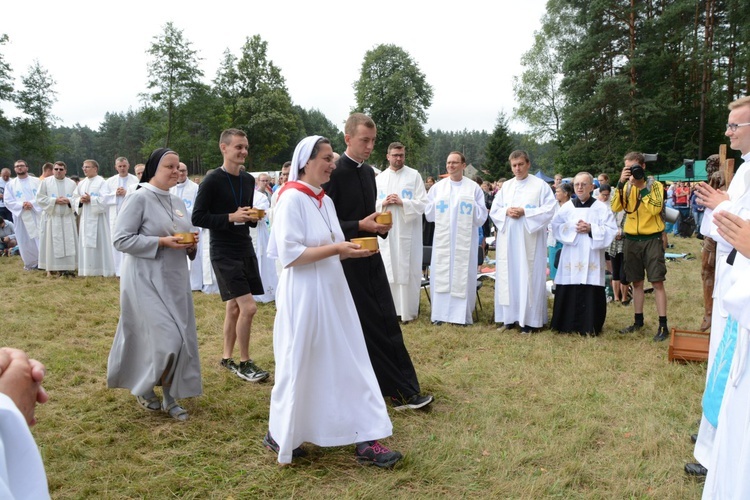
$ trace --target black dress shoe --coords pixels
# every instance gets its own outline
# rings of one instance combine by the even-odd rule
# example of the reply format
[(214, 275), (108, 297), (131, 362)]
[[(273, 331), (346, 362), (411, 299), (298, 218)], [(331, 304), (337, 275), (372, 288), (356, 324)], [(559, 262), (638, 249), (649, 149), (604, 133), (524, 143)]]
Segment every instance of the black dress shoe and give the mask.
[(687, 463), (684, 468), (686, 474), (693, 476), (701, 477), (705, 477), (707, 474), (707, 469), (699, 463)]
[(667, 340), (670, 336), (670, 334), (666, 326), (659, 326), (657, 332), (657, 334), (653, 337), (653, 341), (656, 342)]
[(697, 433), (690, 435), (691, 442), (695, 444), (697, 441), (698, 434)]

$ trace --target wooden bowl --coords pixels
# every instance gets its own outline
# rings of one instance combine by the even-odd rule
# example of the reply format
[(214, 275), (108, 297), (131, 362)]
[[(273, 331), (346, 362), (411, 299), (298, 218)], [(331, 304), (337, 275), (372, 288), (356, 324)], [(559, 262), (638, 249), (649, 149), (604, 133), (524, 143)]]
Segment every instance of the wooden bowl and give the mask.
[(373, 252), (377, 251), (379, 249), (378, 242), (376, 237), (365, 237), (363, 238), (352, 238), (350, 242), (360, 245), (361, 248), (369, 250)]
[(252, 208), (248, 208), (246, 211), (249, 216), (254, 216), (260, 219), (264, 218), (266, 214), (265, 210), (261, 209)]
[(174, 236), (176, 236), (180, 238), (179, 243), (183, 244), (194, 243), (195, 243), (195, 234), (191, 232), (182, 232), (180, 233), (175, 233)]
[(387, 225), (392, 224), (392, 216), (391, 212), (384, 212), (376, 216), (375, 220), (378, 224), (382, 224)]

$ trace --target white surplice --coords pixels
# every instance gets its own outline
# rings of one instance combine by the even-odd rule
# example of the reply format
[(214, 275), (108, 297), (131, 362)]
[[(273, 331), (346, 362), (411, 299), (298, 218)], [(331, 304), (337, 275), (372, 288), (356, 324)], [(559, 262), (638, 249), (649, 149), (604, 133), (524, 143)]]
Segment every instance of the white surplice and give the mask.
[[(36, 196), (41, 181), (35, 177), (28, 176), (23, 179), (17, 177), (10, 180), (6, 185), (4, 193), (5, 206), (12, 212), (16, 231), (16, 238), (25, 270), (33, 269), (38, 266), (39, 254), (39, 240), (41, 209), (36, 200)], [(30, 210), (23, 210), (23, 203), (28, 201), (34, 207)]]
[[(259, 220), (256, 228), (250, 227), (250, 234), (253, 244), (255, 253), (258, 260), (258, 265), (264, 290), (264, 294), (260, 295), (254, 295), (254, 299), (258, 302), (265, 303), (274, 301), (278, 279), (275, 260), (271, 258), (267, 255), (267, 250), (269, 239), (268, 213), (264, 218)], [(253, 208), (261, 209), (265, 211), (269, 210), (270, 206), (270, 202), (269, 198), (266, 194), (256, 190), (254, 194)]]
[(48, 483), (41, 455), (24, 417), (11, 398), (0, 392), (0, 499), (49, 499)]
[[(566, 285), (584, 285), (605, 286), (605, 251), (614, 239), (618, 230), (613, 213), (608, 205), (596, 199), (589, 208), (577, 208), (572, 199), (561, 206), (553, 218), (551, 224), (555, 239), (563, 244), (560, 260), (555, 279), (555, 284)], [(591, 225), (590, 235), (575, 232), (578, 221), (583, 221)]]
[[(76, 187), (76, 183), (68, 178), (58, 180), (54, 177), (47, 177), (41, 182), (37, 197), (37, 201), (45, 215), (40, 236), (40, 249), (39, 268), (51, 271), (75, 271), (77, 264), (78, 233), (72, 197)], [(61, 197), (68, 198), (71, 204), (57, 204), (56, 200)]]
[[(115, 272), (112, 250), (110, 227), (108, 217), (109, 206), (115, 203), (114, 193), (110, 191), (104, 179), (100, 175), (95, 177), (82, 179), (78, 185), (73, 197), (74, 207), (80, 216), (79, 227), (79, 251), (78, 268), (79, 276), (114, 276)], [(81, 205), (80, 200), (84, 194), (90, 194), (90, 202)]]
[(401, 198), (403, 205), (391, 204), (386, 207), (387, 211), (391, 212), (393, 225), (386, 238), (378, 238), (381, 253), (388, 279), (397, 315), (404, 321), (414, 320), (418, 316), (420, 292), (423, 249), (422, 244), (422, 219), (427, 201), (427, 194), (421, 177), (417, 171), (407, 166), (395, 171), (389, 167), (376, 177), (377, 194), (376, 211), (382, 211), (384, 198), (394, 193)]
[[(117, 215), (118, 215), (125, 197), (116, 195), (117, 188), (121, 187), (127, 191), (132, 186), (134, 189), (140, 181), (134, 174), (127, 174), (125, 177), (118, 174), (107, 179), (106, 182), (108, 187), (114, 198), (115, 203), (109, 206), (109, 212), (108, 214), (110, 226), (110, 234), (114, 234), (114, 229), (116, 222)], [(113, 260), (115, 268), (115, 272), (116, 276), (120, 277), (120, 266), (124, 255), (112, 246)]]
[[(550, 187), (542, 180), (530, 174), (524, 179), (519, 181), (515, 178), (505, 182), (495, 197), (489, 214), (497, 228), (496, 248), (495, 323), (512, 324), (516, 322), (523, 327), (541, 328), (547, 321), (546, 266), (546, 227), (551, 220), (557, 203)], [(507, 209), (513, 207), (522, 207), (525, 213), (522, 217), (514, 219), (506, 215)]]
[[(170, 189), (170, 193), (181, 199), (185, 205), (188, 216), (192, 216), (193, 207), (198, 189), (198, 184), (188, 179), (184, 183), (179, 183)], [(189, 264), (190, 274), (191, 289), (195, 291), (200, 291), (203, 287), (203, 254), (201, 241), (199, 242), (195, 258), (194, 260), (187, 259)], [(198, 231), (198, 228), (192, 227), (191, 231)]]
[(725, 293), (722, 300), (724, 309), (738, 324), (737, 341), (718, 417), (718, 422), (712, 444), (708, 470), (703, 492), (703, 500), (724, 499), (750, 499), (750, 410), (750, 308), (747, 307), (750, 302), (750, 289), (747, 285), (750, 275), (750, 261), (737, 252), (734, 263), (730, 268)]
[[(716, 241), (715, 276), (714, 280), (713, 301), (707, 368), (707, 381), (712, 368), (718, 347), (721, 343), (727, 320), (728, 312), (724, 309), (722, 300), (728, 285), (731, 266), (727, 264), (726, 260), (733, 247), (718, 234), (717, 226), (713, 223), (713, 212), (724, 210), (743, 216), (750, 207), (750, 153), (742, 156), (744, 161), (733, 177), (727, 189), (729, 200), (721, 203), (713, 210), (706, 208), (701, 228), (702, 235), (710, 237)], [(694, 452), (695, 459), (705, 467), (709, 468), (716, 429), (706, 418), (702, 416)], [(750, 218), (748, 212), (745, 218)]]
[(358, 315), (338, 254), (309, 264), (290, 266), (307, 248), (330, 245), (332, 232), (336, 243), (345, 241), (333, 202), (327, 195), (323, 199), (323, 206), (319, 208), (317, 200), (295, 189), (288, 189), (281, 196), (276, 209), (268, 250), (270, 256), (279, 260), (284, 266), (276, 293), (277, 312), (274, 324), (275, 383), (272, 391), (269, 419), (269, 431), (279, 445), (278, 462), (291, 463), (293, 449), (305, 442), (311, 442), (320, 446), (340, 446), (357, 442), (381, 439), (392, 435), (392, 425), (368, 353)]
[(486, 220), (488, 214), (484, 199), (484, 194), (479, 185), (464, 176), (459, 183), (446, 178), (435, 184), (428, 193), (428, 202), (424, 214), (427, 221), (435, 223), (435, 228), (430, 273), (430, 288), (432, 309), (431, 320), (460, 324), (473, 324), (472, 313), (476, 300), (478, 249), (478, 229)]

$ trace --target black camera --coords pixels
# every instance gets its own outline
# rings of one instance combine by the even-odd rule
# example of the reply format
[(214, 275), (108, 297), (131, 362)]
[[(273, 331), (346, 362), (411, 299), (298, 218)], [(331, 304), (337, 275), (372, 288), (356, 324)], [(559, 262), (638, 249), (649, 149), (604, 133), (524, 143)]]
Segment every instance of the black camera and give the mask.
[(636, 165), (631, 166), (630, 171), (633, 178), (637, 180), (641, 180), (645, 178), (645, 171), (643, 167), (639, 164), (634, 164)]

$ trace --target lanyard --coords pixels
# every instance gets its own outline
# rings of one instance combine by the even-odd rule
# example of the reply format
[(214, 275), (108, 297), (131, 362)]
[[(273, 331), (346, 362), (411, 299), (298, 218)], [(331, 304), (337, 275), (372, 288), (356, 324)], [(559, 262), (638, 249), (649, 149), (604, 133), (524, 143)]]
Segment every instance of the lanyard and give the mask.
[(242, 199), (242, 183), (241, 176), (238, 176), (239, 181), (240, 185), (239, 192), (239, 201), (238, 199), (232, 183), (231, 178), (227, 171), (222, 166), (222, 170), (224, 171), (230, 185), (234, 199), (238, 208), (240, 208)]

